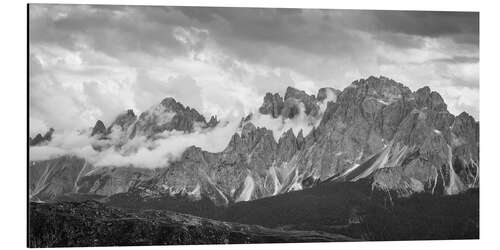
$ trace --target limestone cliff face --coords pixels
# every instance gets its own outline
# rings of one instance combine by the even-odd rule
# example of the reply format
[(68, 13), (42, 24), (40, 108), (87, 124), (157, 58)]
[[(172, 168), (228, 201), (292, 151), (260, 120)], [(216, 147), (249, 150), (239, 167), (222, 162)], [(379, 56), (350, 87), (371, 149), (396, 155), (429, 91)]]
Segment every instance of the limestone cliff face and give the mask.
[[(366, 179), (370, 181), (374, 190), (397, 196), (406, 196), (419, 192), (442, 194), (454, 194), (479, 185), (479, 123), (466, 113), (455, 116), (447, 111), (447, 106), (440, 94), (424, 87), (414, 92), (402, 84), (385, 77), (368, 77), (354, 82), (342, 91), (326, 88), (320, 89), (316, 96), (288, 87), (284, 99), (278, 94), (267, 93), (259, 110), (261, 114), (281, 119), (294, 118), (301, 107), (307, 116), (318, 120), (317, 124), (307, 135), (300, 131), (287, 130), (276, 140), (271, 130), (255, 126), (250, 116), (242, 121), (240, 131), (234, 134), (224, 151), (214, 153), (207, 152), (195, 147), (188, 148), (179, 159), (166, 168), (142, 169), (133, 166), (96, 168), (82, 160), (67, 157), (41, 162), (30, 162), (30, 196), (48, 200), (68, 192), (95, 194), (107, 196), (132, 190), (141, 192), (144, 197), (160, 195), (183, 195), (196, 199), (206, 196), (219, 205), (262, 198), (290, 191), (304, 189), (325, 182), (356, 181)], [(177, 130), (189, 133), (196, 127), (204, 128), (214, 126), (218, 123), (215, 117), (208, 122), (195, 110), (185, 107), (171, 98), (167, 98), (159, 105), (137, 117), (131, 111), (121, 115), (109, 127), (107, 132), (118, 126), (129, 138), (140, 135), (154, 138), (160, 132)]]

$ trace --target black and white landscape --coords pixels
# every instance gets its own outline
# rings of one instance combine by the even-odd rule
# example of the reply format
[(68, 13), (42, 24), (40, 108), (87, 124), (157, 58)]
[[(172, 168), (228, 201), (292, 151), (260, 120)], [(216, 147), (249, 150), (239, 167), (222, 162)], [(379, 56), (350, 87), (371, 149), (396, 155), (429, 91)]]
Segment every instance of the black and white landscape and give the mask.
[(35, 247), (302, 242), (479, 239), (479, 13), (439, 12), (228, 8), (140, 6), (29, 5), (29, 72), (28, 247)]

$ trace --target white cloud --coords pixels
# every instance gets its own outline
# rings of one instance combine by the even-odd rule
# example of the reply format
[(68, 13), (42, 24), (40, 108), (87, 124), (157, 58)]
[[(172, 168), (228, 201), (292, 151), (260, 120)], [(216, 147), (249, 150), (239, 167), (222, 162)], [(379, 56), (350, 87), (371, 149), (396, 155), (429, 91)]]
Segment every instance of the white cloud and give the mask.
[[(235, 119), (227, 122), (222, 122), (214, 128), (199, 130), (189, 134), (179, 131), (166, 131), (159, 136), (161, 137), (154, 140), (147, 140), (143, 137), (137, 137), (128, 141), (119, 149), (112, 146), (122, 139), (121, 132), (116, 130), (112, 132), (110, 141), (99, 141), (95, 138), (89, 137), (89, 131), (55, 133), (52, 140), (46, 145), (30, 147), (29, 156), (30, 160), (34, 161), (51, 159), (64, 155), (75, 155), (86, 159), (96, 166), (127, 166), (132, 164), (137, 167), (151, 168), (166, 167), (173, 161), (177, 160), (188, 147), (193, 146), (197, 146), (208, 152), (220, 152), (227, 146), (232, 136), (237, 130), (240, 119)], [(92, 145), (108, 146), (108, 148), (100, 152), (93, 149)]]
[[(424, 85), (440, 91), (454, 114), (464, 109), (476, 116), (479, 110), (479, 62), (462, 62), (456, 58), (479, 58), (478, 44), (458, 43), (453, 36), (437, 36), (430, 31), (441, 27), (439, 22), (433, 27), (415, 29), (419, 24), (410, 20), (426, 21), (410, 15), (394, 16), (390, 13), (343, 11), (328, 12), (313, 10), (285, 14), (272, 9), (261, 11), (258, 19), (252, 10), (198, 9), (190, 15), (189, 8), (173, 8), (166, 12), (156, 8), (131, 7), (107, 9), (96, 6), (30, 5), (30, 119), (34, 120), (29, 132), (52, 126), (57, 130), (69, 130), (90, 127), (99, 119), (104, 120), (107, 125), (121, 110), (132, 109), (138, 113), (158, 103), (165, 97), (172, 96), (185, 105), (195, 108), (206, 117), (217, 115), (223, 119), (255, 112), (261, 103), (265, 92), (283, 92), (287, 86), (294, 86), (313, 95), (318, 88), (329, 86), (342, 89), (355, 80), (373, 75), (384, 75), (404, 83), (414, 90)], [(386, 18), (397, 18), (408, 31), (393, 26)], [(448, 20), (446, 16), (433, 16), (428, 20)], [(454, 90), (463, 86), (469, 88), (461, 94)]]
[(37, 146), (33, 146), (29, 148), (29, 157), (30, 161), (46, 160), (58, 157), (64, 155), (75, 155), (90, 160), (95, 158), (98, 153), (93, 149), (91, 145), (96, 139), (89, 137), (89, 131), (70, 131), (58, 132), (56, 131), (52, 136), (52, 140), (45, 145)]
[(472, 89), (468, 87), (456, 86), (445, 86), (435, 89), (441, 94), (448, 105), (448, 109), (452, 114), (457, 115), (464, 111), (474, 116), (477, 121), (479, 118), (479, 94), (476, 89)]
[[(125, 166), (131, 164), (138, 167), (154, 168), (157, 167), (167, 167), (170, 162), (177, 160), (188, 147), (193, 146), (197, 146), (208, 152), (218, 152), (223, 150), (227, 145), (231, 137), (235, 132), (239, 123), (236, 119), (228, 123), (224, 123), (210, 130), (200, 130), (188, 134), (178, 131), (166, 131), (160, 136), (163, 138), (152, 141), (148, 141), (143, 138), (136, 138), (128, 143), (119, 151), (111, 148), (101, 153), (95, 162), (96, 166), (105, 166), (109, 165), (116, 166)], [(132, 153), (126, 154), (122, 154), (127, 151)]]
[(56, 158), (64, 155), (68, 154), (68, 151), (62, 149), (57, 147), (47, 146), (37, 146), (35, 147), (30, 147), (29, 152), (29, 160), (32, 161), (38, 161)]
[(49, 128), (45, 122), (41, 120), (36, 118), (30, 117), (29, 120), (29, 133), (31, 137), (33, 137), (37, 135), (39, 133), (43, 135), (45, 133), (49, 130)]

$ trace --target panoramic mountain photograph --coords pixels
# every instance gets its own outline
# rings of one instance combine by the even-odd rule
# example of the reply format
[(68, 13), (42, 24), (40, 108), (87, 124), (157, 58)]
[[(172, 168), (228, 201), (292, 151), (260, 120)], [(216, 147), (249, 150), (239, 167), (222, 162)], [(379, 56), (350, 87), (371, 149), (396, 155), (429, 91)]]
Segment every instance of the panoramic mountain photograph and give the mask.
[(212, 7), (28, 4), (27, 35), (28, 92), (27, 219), (27, 246), (31, 248), (272, 243), (392, 241), (479, 239), (479, 12)]

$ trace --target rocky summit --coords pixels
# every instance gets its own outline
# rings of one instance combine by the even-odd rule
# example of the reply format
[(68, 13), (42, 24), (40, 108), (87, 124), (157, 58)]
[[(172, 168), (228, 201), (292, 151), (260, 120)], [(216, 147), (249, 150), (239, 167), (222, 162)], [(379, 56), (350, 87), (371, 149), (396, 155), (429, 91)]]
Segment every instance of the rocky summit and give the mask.
[(54, 129), (52, 128), (50, 128), (43, 136), (39, 133), (33, 138), (29, 137), (29, 141), (28, 142), (29, 146), (33, 146), (45, 144), (52, 140), (52, 134), (54, 133)]
[[(225, 148), (219, 152), (209, 152), (197, 147), (188, 147), (180, 157), (169, 163), (168, 167), (144, 168), (131, 164), (127, 166), (95, 166), (85, 158), (69, 155), (42, 161), (29, 161), (29, 187), (30, 199), (34, 201), (53, 201), (69, 195), (91, 195), (102, 198), (133, 191), (146, 199), (163, 196), (180, 196), (195, 200), (206, 198), (219, 206), (254, 200), (331, 183), (366, 181), (375, 193), (381, 193), (391, 198), (406, 197), (419, 193), (442, 195), (458, 194), (479, 186), (479, 122), (465, 112), (455, 116), (448, 111), (447, 106), (440, 94), (426, 87), (414, 91), (388, 77), (371, 77), (355, 81), (341, 91), (331, 88), (321, 88), (315, 96), (289, 86), (283, 98), (279, 93), (266, 93), (258, 113), (283, 122), (305, 119), (314, 125), (310, 131), (295, 131), (291, 129), (277, 136), (271, 128), (256, 126), (251, 116), (243, 120)], [(137, 116), (131, 109), (121, 114), (107, 127), (99, 120), (91, 131), (91, 136), (109, 143), (93, 148), (100, 150), (113, 146), (118, 147), (139, 136), (153, 140), (165, 133), (175, 131), (187, 134), (214, 128), (220, 124), (214, 115), (208, 122), (197, 110), (183, 105), (172, 98), (165, 98), (162, 102)]]

